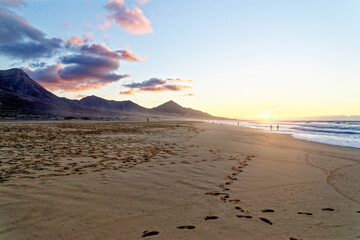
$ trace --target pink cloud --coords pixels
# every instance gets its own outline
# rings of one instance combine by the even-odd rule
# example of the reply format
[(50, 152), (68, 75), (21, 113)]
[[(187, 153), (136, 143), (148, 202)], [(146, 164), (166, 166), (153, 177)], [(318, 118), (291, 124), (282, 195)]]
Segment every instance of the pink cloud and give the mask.
[(92, 35), (92, 33), (88, 33), (90, 34), (83, 34), (81, 37), (77, 36), (72, 36), (72, 37), (68, 39), (66, 43), (69, 45), (83, 46), (86, 43), (93, 40)]
[(78, 93), (75, 97), (75, 98), (79, 99), (83, 99), (81, 98), (87, 97), (87, 95), (79, 94)]
[(117, 51), (121, 53), (121, 56), (123, 60), (132, 61), (142, 61), (146, 59), (148, 57), (144, 56), (140, 57), (141, 58), (137, 57), (134, 53), (133, 54), (130, 50), (126, 49), (125, 50)]
[(150, 20), (145, 17), (141, 9), (137, 7), (130, 9), (126, 9), (124, 0), (109, 0), (105, 7), (109, 12), (109, 13), (105, 15), (106, 19), (114, 21), (114, 23), (119, 25), (128, 32), (132, 34), (145, 34), (153, 32)]
[(112, 25), (110, 21), (105, 21), (104, 23), (100, 24), (98, 24), (98, 26), (101, 30), (105, 30), (109, 28), (110, 26), (111, 28), (111, 24)]
[(130, 90), (121, 91), (120, 94), (121, 95), (135, 95), (135, 90), (133, 89), (128, 89)]
[(68, 29), (72, 28), (70, 27), (72, 26), (68, 23), (64, 23), (63, 26)]
[(151, 1), (149, 0), (137, 0), (137, 3), (141, 5), (147, 4), (147, 3)]

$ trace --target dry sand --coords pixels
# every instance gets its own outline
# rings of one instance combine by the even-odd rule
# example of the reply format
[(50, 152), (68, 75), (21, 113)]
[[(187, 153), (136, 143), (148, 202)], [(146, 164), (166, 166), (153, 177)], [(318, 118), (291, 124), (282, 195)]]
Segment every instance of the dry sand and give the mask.
[(269, 133), (239, 127), (202, 123), (172, 122), (147, 123), (95, 122), (26, 122), (0, 124), (0, 239), (143, 239), (237, 239), (360, 239), (360, 150), (326, 145), (297, 140), (288, 135)]

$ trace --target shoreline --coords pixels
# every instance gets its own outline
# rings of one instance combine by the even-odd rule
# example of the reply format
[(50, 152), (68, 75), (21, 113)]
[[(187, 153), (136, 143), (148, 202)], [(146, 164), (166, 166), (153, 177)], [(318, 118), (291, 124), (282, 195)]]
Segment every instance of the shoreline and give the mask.
[(68, 239), (258, 239), (355, 239), (360, 231), (358, 223), (360, 219), (360, 150), (300, 140), (284, 134), (272, 134), (243, 127), (189, 122), (116, 122), (60, 122), (12, 124), (0, 123), (1, 141), (3, 147), (0, 151), (1, 169), (9, 169), (1, 172), (2, 176), (9, 176), (0, 185), (0, 238), (10, 239)]
[[(350, 146), (339, 143), (338, 144), (334, 143), (329, 143), (328, 141), (330, 140), (327, 140), (327, 142), (316, 140), (306, 139), (308, 138), (302, 137), (297, 136), (295, 135), (302, 134), (310, 134), (305, 132), (303, 133), (298, 132), (300, 133), (293, 132), (295, 133), (287, 132), (283, 132), (275, 129), (273, 130), (267, 130), (260, 126), (251, 126), (241, 125), (239, 126), (244, 127), (252, 129), (258, 129), (264, 132), (282, 134), (288, 134), (293, 138), (316, 143), (320, 143), (333, 146), (338, 146), (351, 148), (360, 149), (360, 146)], [(218, 121), (220, 122), (216, 122), (216, 124), (222, 124), (239, 127), (236, 123), (239, 122), (245, 123), (254, 122), (260, 124), (265, 124), (265, 122), (257, 121)], [(323, 122), (321, 123), (330, 122), (348, 122), (359, 123), (359, 121), (300, 121), (303, 122)], [(293, 121), (282, 121), (282, 123), (295, 122)], [(211, 123), (210, 122), (205, 120), (205, 122)], [(281, 121), (273, 123), (280, 123)], [(269, 123), (267, 124), (272, 124), (270, 123)], [(349, 137), (351, 136), (350, 134)]]
[[(26, 119), (28, 120), (20, 119), (0, 119), (0, 123), (23, 123), (21, 122), (30, 123), (34, 123), (39, 122), (46, 123), (51, 122), (55, 123), (60, 122), (58, 123), (65, 122), (76, 122), (80, 123), (85, 122), (107, 122), (130, 123), (143, 123), (142, 117), (138, 119), (130, 119), (132, 118), (124, 119), (109, 119), (105, 120), (99, 119), (91, 119), (87, 120), (81, 119), (68, 119), (70, 120), (62, 119)], [(256, 129), (265, 132), (277, 134), (281, 134), (290, 135), (293, 139), (301, 140), (314, 143), (318, 143), (332, 146), (350, 148), (356, 149), (360, 149), (360, 147), (347, 146), (327, 143), (305, 139), (299, 137), (295, 137), (294, 133), (271, 131), (266, 130), (258, 127), (246, 126), (237, 126), (236, 124), (232, 124), (224, 123), (226, 125), (238, 127), (242, 127), (250, 129)], [(150, 121), (151, 122), (159, 123), (164, 122), (180, 122), (207, 123), (211, 124), (212, 120), (194, 119), (184, 119), (159, 117), (155, 117), (156, 120)], [(345, 122), (343, 121), (314, 121), (308, 120), (310, 121), (301, 121), (304, 122)], [(241, 122), (248, 122), (252, 120), (238, 120)], [(224, 120), (229, 121), (238, 122), (237, 120)], [(284, 122), (298, 122), (296, 121), (281, 121)], [(360, 122), (358, 121), (344, 121), (347, 122)], [(214, 124), (221, 124), (221, 122), (217, 122), (219, 123)], [(213, 121), (218, 121), (217, 119)]]

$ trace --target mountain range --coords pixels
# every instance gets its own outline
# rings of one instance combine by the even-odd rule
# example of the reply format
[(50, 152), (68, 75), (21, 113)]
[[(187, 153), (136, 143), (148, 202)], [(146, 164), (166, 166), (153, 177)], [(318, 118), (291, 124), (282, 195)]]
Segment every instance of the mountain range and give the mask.
[(114, 119), (133, 116), (144, 117), (176, 117), (198, 119), (219, 119), (210, 114), (189, 108), (185, 108), (172, 101), (167, 102), (157, 107), (149, 109), (141, 106), (131, 101), (120, 101), (108, 100), (95, 96), (88, 96), (79, 100), (75, 100), (59, 97), (45, 89), (39, 84), (28, 76), (22, 69), (15, 68), (7, 70), (0, 70), (0, 117), (30, 118), (34, 117), (41, 118), (51, 118), (55, 117), (62, 118), (99, 118)]

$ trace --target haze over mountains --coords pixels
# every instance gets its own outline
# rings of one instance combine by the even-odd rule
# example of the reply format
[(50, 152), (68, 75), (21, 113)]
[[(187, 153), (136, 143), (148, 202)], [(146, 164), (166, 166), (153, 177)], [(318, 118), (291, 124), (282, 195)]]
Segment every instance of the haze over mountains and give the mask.
[(218, 118), (209, 114), (189, 108), (185, 108), (174, 102), (170, 101), (152, 109), (145, 108), (131, 101), (120, 101), (108, 100), (95, 96), (89, 96), (79, 100), (73, 100), (59, 97), (48, 91), (35, 81), (33, 80), (21, 69), (14, 68), (7, 70), (0, 70), (0, 117), (73, 117), (80, 118), (84, 117), (97, 118), (114, 118), (134, 116), (145, 116), (149, 117), (154, 116), (180, 117), (185, 118), (210, 119), (214, 119)]

